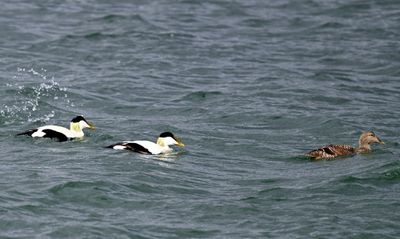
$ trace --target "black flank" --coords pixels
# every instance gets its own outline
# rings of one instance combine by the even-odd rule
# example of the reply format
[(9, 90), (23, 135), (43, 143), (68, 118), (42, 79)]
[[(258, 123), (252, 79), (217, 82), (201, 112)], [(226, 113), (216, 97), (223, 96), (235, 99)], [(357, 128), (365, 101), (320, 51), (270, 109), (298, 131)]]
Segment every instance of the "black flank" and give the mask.
[(46, 134), (43, 137), (54, 139), (58, 140), (59, 142), (68, 141), (69, 139), (68, 137), (61, 133), (50, 129), (45, 129), (42, 131)]
[(129, 150), (143, 154), (151, 154), (151, 152), (146, 148), (136, 143), (127, 143), (122, 145), (127, 146), (128, 151)]

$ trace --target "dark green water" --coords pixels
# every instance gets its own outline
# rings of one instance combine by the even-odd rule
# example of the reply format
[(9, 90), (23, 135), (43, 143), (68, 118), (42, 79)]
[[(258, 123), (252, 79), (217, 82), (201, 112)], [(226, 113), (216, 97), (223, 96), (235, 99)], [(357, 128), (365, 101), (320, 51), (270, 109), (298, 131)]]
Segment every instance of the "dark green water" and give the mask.
[[(0, 19), (0, 152), (0, 238), (380, 238), (398, 238), (400, 234), (400, 163), (399, 159), (400, 73), (400, 1), (308, 1), (192, 1), (46, 1), (9, 0), (1, 2)], [(373, 129), (387, 144), (374, 147), (373, 153), (340, 160), (313, 162), (301, 157), (304, 152), (329, 143), (356, 144), (361, 131)], [(18, 132), (45, 124), (66, 125), (77, 114), (83, 114), (97, 125), (97, 131), (88, 131), (84, 141), (61, 143), (13, 136)], [(187, 147), (167, 156), (144, 156), (132, 153), (107, 150), (101, 147), (123, 140), (147, 139), (154, 140), (162, 131), (171, 131), (183, 139)]]

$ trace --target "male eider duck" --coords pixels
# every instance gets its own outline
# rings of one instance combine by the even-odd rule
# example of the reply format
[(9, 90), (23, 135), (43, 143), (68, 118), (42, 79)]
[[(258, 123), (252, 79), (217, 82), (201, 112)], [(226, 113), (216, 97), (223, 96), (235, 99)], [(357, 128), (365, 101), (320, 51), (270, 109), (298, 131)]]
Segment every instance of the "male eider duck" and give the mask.
[(172, 151), (172, 148), (168, 147), (171, 145), (176, 145), (181, 147), (185, 146), (181, 140), (170, 132), (165, 132), (160, 134), (158, 138), (156, 143), (151, 142), (143, 140), (133, 141), (126, 141), (108, 146), (106, 147), (118, 150), (128, 150), (136, 152), (143, 154), (150, 154), (154, 155), (168, 153)]
[(71, 120), (70, 125), (70, 129), (60, 126), (52, 125), (48, 125), (42, 126), (38, 128), (29, 130), (16, 135), (27, 135), (33, 137), (39, 137), (50, 138), (55, 139), (61, 142), (69, 140), (76, 138), (81, 138), (85, 135), (82, 129), (86, 128), (93, 129), (95, 128), (93, 124), (89, 122), (82, 116), (77, 116)]
[(340, 156), (347, 156), (362, 153), (366, 153), (371, 151), (371, 144), (375, 143), (384, 144), (384, 142), (371, 131), (362, 133), (359, 139), (359, 147), (353, 147), (349, 145), (328, 145), (318, 149), (311, 151), (304, 155), (316, 160), (323, 159), (329, 159), (334, 158)]

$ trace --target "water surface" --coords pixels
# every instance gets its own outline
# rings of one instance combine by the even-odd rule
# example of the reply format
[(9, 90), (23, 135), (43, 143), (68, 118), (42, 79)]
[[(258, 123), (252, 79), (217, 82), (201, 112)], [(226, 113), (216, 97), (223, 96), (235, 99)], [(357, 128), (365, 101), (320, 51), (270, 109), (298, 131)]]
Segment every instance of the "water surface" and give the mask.
[[(400, 173), (398, 138), (400, 103), (400, 42), (400, 4), (396, 1), (264, 1), (63, 1), (4, 1), (0, 13), (0, 137), (1, 162), (0, 169), (0, 236), (4, 238), (397, 238), (400, 233), (399, 221)], [(313, 162), (300, 156), (305, 152), (326, 144), (335, 143), (355, 145), (362, 130), (374, 130), (387, 144), (374, 147), (374, 153), (338, 160)], [(87, 137), (81, 141), (61, 143), (13, 136), (19, 132), (45, 124), (69, 125), (70, 119), (81, 113), (97, 125), (97, 131), (87, 131)], [(183, 139), (187, 147), (167, 156), (145, 156), (132, 153), (107, 150), (102, 147), (123, 140), (145, 139), (154, 140), (162, 131), (171, 131)]]

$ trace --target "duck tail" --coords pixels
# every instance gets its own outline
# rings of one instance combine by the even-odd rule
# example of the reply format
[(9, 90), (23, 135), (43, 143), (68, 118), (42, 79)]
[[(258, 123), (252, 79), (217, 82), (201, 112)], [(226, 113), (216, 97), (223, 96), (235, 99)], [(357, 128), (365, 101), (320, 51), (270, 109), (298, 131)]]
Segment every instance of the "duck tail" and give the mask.
[(129, 148), (121, 143), (115, 143), (117, 144), (108, 145), (110, 146), (105, 146), (104, 148), (119, 149), (127, 149)]
[(31, 129), (29, 130), (28, 130), (24, 132), (16, 134), (16, 136), (24, 135), (33, 136), (31, 135), (37, 131), (37, 129)]
[(113, 149), (114, 147), (115, 146), (119, 144), (111, 144), (113, 145), (104, 146), (104, 148), (109, 148)]
[(316, 149), (318, 150), (313, 150), (303, 155), (307, 156), (305, 157), (314, 158), (312, 159), (320, 158), (322, 156), (323, 152), (322, 153), (320, 149)]

